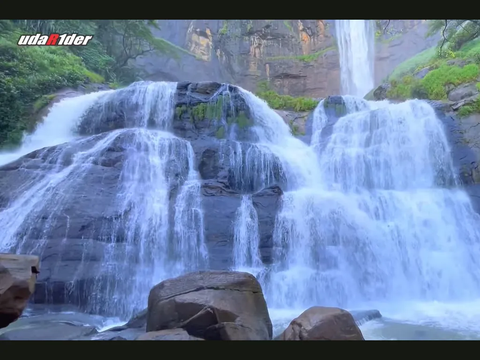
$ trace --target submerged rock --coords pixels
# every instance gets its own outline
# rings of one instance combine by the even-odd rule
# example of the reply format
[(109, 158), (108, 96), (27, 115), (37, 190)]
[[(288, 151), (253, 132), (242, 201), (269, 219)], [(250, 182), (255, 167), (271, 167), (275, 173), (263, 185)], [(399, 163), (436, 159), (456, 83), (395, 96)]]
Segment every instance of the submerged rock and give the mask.
[(136, 340), (151, 340), (155, 341), (176, 340), (183, 340), (181, 341), (190, 340), (203, 340), (203, 339), (189, 335), (188, 332), (183, 329), (168, 329), (166, 330), (156, 331), (152, 332), (148, 332), (139, 336)]
[(352, 315), (347, 311), (339, 308), (319, 307), (313, 307), (308, 309), (290, 323), (286, 330), (276, 339), (278, 340), (365, 340)]
[(148, 303), (147, 332), (157, 331), (161, 330), (182, 328), (190, 335), (207, 340), (272, 340), (272, 325), (261, 287), (253, 275), (241, 272), (210, 271), (192, 273), (164, 281), (155, 286), (150, 293)]
[(81, 326), (68, 323), (56, 322), (38, 322), (35, 324), (26, 324), (25, 326), (8, 331), (1, 335), (4, 340), (81, 340), (86, 336), (96, 333), (96, 329), (91, 326)]
[(360, 310), (356, 311), (350, 311), (350, 312), (353, 317), (355, 321), (359, 326), (365, 323), (373, 320), (382, 318), (382, 317), (381, 313), (377, 310)]

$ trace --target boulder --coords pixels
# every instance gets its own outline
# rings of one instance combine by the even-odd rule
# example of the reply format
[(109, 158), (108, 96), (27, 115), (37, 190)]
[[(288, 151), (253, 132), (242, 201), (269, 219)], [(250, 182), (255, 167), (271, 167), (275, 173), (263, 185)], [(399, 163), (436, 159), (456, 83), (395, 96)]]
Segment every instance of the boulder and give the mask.
[(189, 335), (188, 332), (183, 329), (169, 329), (165, 330), (151, 332), (148, 332), (139, 336), (136, 340), (151, 340), (155, 341), (176, 340), (186, 341), (187, 340), (203, 340), (203, 339)]
[(323, 307), (311, 307), (304, 312), (298, 317), (292, 321), (285, 331), (276, 340), (365, 340), (352, 315), (347, 311), (339, 308)]
[(449, 92), (448, 93), (448, 99), (451, 101), (456, 102), (478, 95), (478, 90), (476, 86), (476, 83), (467, 83), (454, 88)]
[(260, 284), (252, 274), (241, 272), (215, 271), (203, 271), (188, 274), (161, 282), (150, 291), (148, 302), (147, 332), (169, 329), (182, 328), (190, 335), (208, 340), (272, 340), (272, 325)]
[(33, 293), (35, 288), (36, 276), (39, 272), (39, 258), (34, 256), (7, 254), (0, 254), (0, 328), (5, 327), (16, 320), (22, 315), (23, 311), (27, 305), (30, 297)]

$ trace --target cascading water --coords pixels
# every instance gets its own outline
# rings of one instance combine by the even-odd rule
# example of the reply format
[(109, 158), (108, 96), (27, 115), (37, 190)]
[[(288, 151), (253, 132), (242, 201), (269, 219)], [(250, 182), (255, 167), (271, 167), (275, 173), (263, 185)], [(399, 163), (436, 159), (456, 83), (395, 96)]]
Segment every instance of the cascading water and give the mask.
[[(273, 317), (286, 316), (289, 320), (311, 305), (331, 305), (349, 308), (376, 307), (384, 314), (404, 320), (447, 323), (453, 328), (469, 314), (461, 312), (478, 299), (480, 292), (478, 215), (473, 211), (466, 193), (459, 190), (443, 128), (429, 105), (421, 101), (392, 104), (385, 102), (369, 102), (350, 96), (341, 98), (344, 110), (338, 118), (331, 117), (327, 104), (323, 100), (314, 112), (312, 144), (308, 145), (294, 137), (281, 117), (250, 92), (239, 89), (254, 122), (247, 135), (233, 132), (220, 142), (229, 168), (228, 183), (242, 195), (232, 232), (234, 266), (259, 275)], [(0, 225), (4, 230), (0, 250), (27, 253), (47, 252), (54, 248), (59, 259), (56, 273), (65, 273), (73, 287), (64, 289), (67, 302), (88, 304), (88, 311), (119, 316), (124, 319), (143, 307), (150, 287), (162, 279), (207, 266), (199, 183), (191, 144), (169, 133), (175, 83), (138, 83), (126, 89), (67, 100), (56, 105), (32, 137), (38, 142), (27, 142), (13, 157), (37, 150), (17, 162), (5, 157), (2, 161), (23, 174), (22, 183), (11, 192), (13, 200), (0, 210)], [(262, 266), (259, 254), (260, 236), (254, 198), (256, 192), (273, 185), (281, 185), (283, 196), (273, 235), (273, 265)], [(61, 261), (71, 257), (68, 246), (84, 247), (83, 259), (70, 259), (74, 268), (63, 267)], [(82, 203), (82, 198), (110, 199), (100, 215), (94, 203)], [(59, 137), (46, 142), (40, 132), (55, 134), (55, 118), (63, 121)], [(70, 222), (71, 213), (83, 209), (86, 223)], [(471, 324), (478, 333), (478, 310)], [(450, 310), (449, 315), (434, 313), (437, 308)], [(224, 100), (231, 95), (222, 87)], [(222, 109), (233, 105), (223, 101)]]
[(245, 194), (242, 198), (241, 204), (236, 214), (234, 234), (234, 265), (236, 270), (245, 271), (252, 273), (259, 273), (263, 267), (259, 254), (259, 243), (258, 218), (257, 213), (252, 203), (251, 196)]
[[(41, 254), (54, 246), (58, 267), (53, 272), (64, 273), (71, 286), (64, 289), (64, 303), (88, 304), (84, 310), (128, 319), (133, 313), (144, 308), (150, 287), (163, 279), (206, 266), (207, 254), (203, 239), (203, 219), (200, 198), (200, 184), (195, 168), (194, 155), (190, 143), (164, 131), (170, 129), (172, 117), (176, 83), (154, 83), (142, 82), (114, 92), (99, 93), (66, 100), (56, 105), (31, 138), (38, 141), (25, 141), (23, 147), (12, 156), (18, 156), (43, 146), (69, 142), (31, 154), (18, 165), (14, 163), (7, 166), (18, 166), (25, 176), (22, 186), (12, 190), (14, 201), (0, 211), (0, 227), (4, 230), (0, 244), (0, 251)], [(70, 215), (76, 211), (83, 211), (90, 220), (83, 224), (69, 223)], [(71, 259), (68, 250), (71, 245), (84, 247), (83, 258)], [(103, 132), (98, 129), (115, 125), (112, 119), (125, 122), (118, 130)], [(92, 191), (99, 200), (78, 205), (79, 193), (92, 199)], [(101, 208), (111, 209), (108, 214), (98, 214), (95, 202), (101, 203)], [(45, 290), (47, 299), (55, 290), (56, 284), (49, 284)], [(2, 159), (7, 164), (12, 158), (6, 153)], [(68, 260), (71, 267), (63, 266), (61, 260)], [(79, 137), (77, 131), (93, 136)], [(126, 109), (134, 109), (132, 114), (125, 113)], [(44, 143), (47, 136), (53, 140)], [(101, 188), (94, 186), (100, 182)]]
[(335, 25), (336, 35), (339, 52), (340, 64), (341, 90), (342, 94), (351, 95), (361, 97), (365, 96), (374, 86), (374, 49), (375, 39), (374, 22), (371, 20), (335, 20)]
[[(322, 101), (314, 114), (312, 146), (302, 145), (317, 153), (315, 158), (297, 158), (296, 163), (305, 161), (311, 168), (298, 180), (298, 166), (292, 175), (292, 164), (274, 144), (269, 147), (285, 162), (283, 167), (287, 181), (282, 208), (277, 217), (274, 235), (275, 253), (273, 263), (262, 280), (269, 306), (274, 316), (291, 318), (310, 306), (327, 305), (347, 308), (378, 307), (387, 315), (405, 317), (401, 320), (430, 322), (436, 324), (456, 321), (462, 314), (448, 321), (443, 314), (436, 319), (431, 312), (419, 313), (428, 305), (444, 308), (455, 302), (466, 304), (478, 300), (480, 293), (480, 274), (478, 270), (480, 250), (480, 232), (477, 226), (480, 218), (473, 210), (468, 197), (458, 186), (444, 130), (433, 109), (426, 103), (418, 100), (397, 104), (385, 102), (370, 102), (346, 96), (343, 100), (345, 114), (336, 120), (329, 120)], [(249, 102), (250, 107), (263, 106), (266, 113), (269, 109), (260, 102)], [(302, 147), (298, 142), (294, 151), (298, 152)], [(296, 179), (295, 185), (287, 183), (291, 179)], [(272, 112), (270, 119), (275, 122), (276, 117)], [(405, 308), (414, 308), (409, 314)]]

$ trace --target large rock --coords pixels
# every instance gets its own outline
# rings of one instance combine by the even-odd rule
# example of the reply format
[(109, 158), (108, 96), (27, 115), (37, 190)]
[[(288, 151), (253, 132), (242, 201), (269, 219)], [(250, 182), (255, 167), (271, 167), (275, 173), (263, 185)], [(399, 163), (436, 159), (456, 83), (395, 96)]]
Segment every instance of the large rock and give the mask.
[(468, 84), (463, 84), (457, 87), (452, 89), (448, 94), (448, 98), (450, 101), (457, 102), (473, 96), (475, 96), (479, 93), (475, 83), (466, 83)]
[(186, 330), (188, 334), (208, 340), (270, 340), (272, 336), (272, 325), (260, 285), (253, 275), (241, 272), (206, 271), (193, 273), (164, 281), (157, 285), (151, 290), (148, 301), (147, 332), (169, 329), (182, 328)]
[(312, 307), (305, 311), (300, 316), (293, 320), (287, 328), (276, 340), (365, 340), (353, 317), (348, 311), (339, 308), (319, 307)]
[(36, 277), (39, 272), (39, 258), (34, 256), (7, 254), (0, 254), (0, 328), (5, 327), (19, 318), (22, 314), (27, 304), (30, 297), (33, 293), (35, 288)]

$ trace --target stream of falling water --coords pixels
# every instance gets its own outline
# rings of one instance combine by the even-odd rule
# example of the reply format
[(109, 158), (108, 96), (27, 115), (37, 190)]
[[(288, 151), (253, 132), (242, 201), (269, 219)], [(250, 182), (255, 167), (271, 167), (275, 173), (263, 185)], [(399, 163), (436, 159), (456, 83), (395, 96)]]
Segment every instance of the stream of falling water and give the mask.
[(374, 51), (375, 39), (374, 21), (370, 20), (335, 20), (335, 27), (340, 61), (341, 93), (361, 97), (365, 96), (374, 86), (374, 69), (375, 55)]

